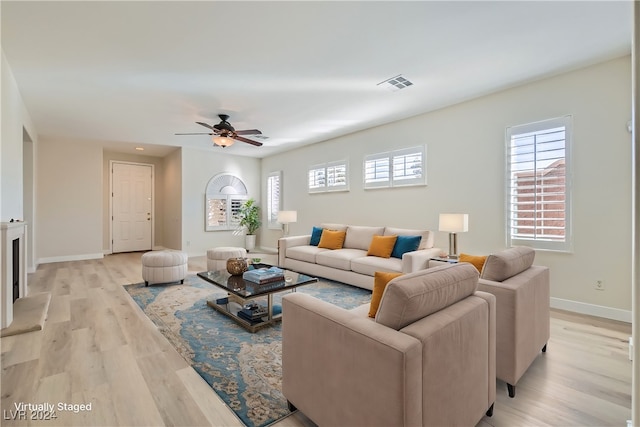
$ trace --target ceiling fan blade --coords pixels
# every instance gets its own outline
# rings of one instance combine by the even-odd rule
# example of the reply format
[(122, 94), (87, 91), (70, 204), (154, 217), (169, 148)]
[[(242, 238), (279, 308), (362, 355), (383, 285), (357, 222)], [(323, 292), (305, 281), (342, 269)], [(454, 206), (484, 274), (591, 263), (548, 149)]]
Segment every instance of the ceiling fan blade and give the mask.
[(261, 146), (264, 145), (260, 142), (255, 141), (239, 136), (235, 136), (234, 139), (257, 146)]
[(239, 130), (234, 132), (238, 135), (260, 135), (263, 133), (259, 130), (255, 129), (250, 129), (248, 130)]
[(177, 133), (174, 135), (213, 135), (213, 133)]
[(212, 130), (216, 130), (215, 128), (208, 124), (201, 122), (195, 122), (200, 125), (208, 128)]

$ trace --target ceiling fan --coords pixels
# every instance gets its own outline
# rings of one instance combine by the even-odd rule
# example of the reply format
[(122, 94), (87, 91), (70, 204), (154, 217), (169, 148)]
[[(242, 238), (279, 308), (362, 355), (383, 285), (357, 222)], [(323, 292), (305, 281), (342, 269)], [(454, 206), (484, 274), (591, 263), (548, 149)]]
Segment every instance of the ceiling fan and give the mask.
[(212, 126), (206, 123), (200, 122), (196, 122), (196, 123), (213, 131), (208, 133), (177, 133), (174, 135), (213, 135), (212, 139), (215, 144), (224, 148), (230, 146), (237, 140), (257, 146), (263, 146), (261, 142), (251, 140), (240, 135), (260, 135), (263, 133), (257, 129), (239, 130), (235, 130), (227, 120), (229, 116), (225, 114), (219, 114), (218, 116), (221, 120), (221, 122)]

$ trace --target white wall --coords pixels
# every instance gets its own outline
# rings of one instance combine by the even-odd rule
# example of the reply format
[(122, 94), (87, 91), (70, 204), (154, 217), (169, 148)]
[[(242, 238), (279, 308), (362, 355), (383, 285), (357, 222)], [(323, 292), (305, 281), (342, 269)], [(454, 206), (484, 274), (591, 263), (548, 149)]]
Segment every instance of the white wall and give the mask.
[(204, 214), (206, 185), (212, 177), (220, 173), (232, 174), (242, 179), (247, 188), (248, 194), (259, 202), (261, 197), (260, 182), (260, 160), (256, 159), (225, 154), (219, 149), (206, 150), (183, 148), (182, 153), (182, 249), (192, 255), (204, 255), (207, 249), (219, 246), (237, 246), (244, 247), (244, 235), (231, 231), (205, 231), (205, 218)]
[(1, 187), (2, 211), (0, 211), (0, 221), (8, 221), (12, 218), (22, 220), (24, 215), (23, 198), (23, 131), (25, 128), (36, 144), (36, 133), (22, 99), (12, 72), (3, 52), (1, 58), (1, 79), (2, 93), (1, 102), (2, 106), (1, 111), (1, 148), (2, 178)]
[[(630, 267), (631, 212), (630, 195), (631, 189), (630, 136), (625, 125), (631, 117), (631, 64), (629, 56), (598, 65), (535, 82), (429, 113), (263, 159), (262, 180), (272, 171), (283, 170), (283, 199), (285, 208), (298, 210), (298, 222), (290, 227), (291, 234), (308, 234), (312, 226), (324, 221), (372, 225), (390, 225), (404, 227), (425, 227), (437, 231), (439, 212), (464, 212), (470, 215), (470, 232), (459, 235), (458, 251), (475, 254), (485, 254), (505, 248), (504, 185), (505, 127), (571, 114), (574, 122), (573, 161), (573, 253), (537, 252), (536, 263), (549, 266), (552, 274), (552, 295), (556, 304), (568, 300), (574, 302), (572, 309), (606, 307), (612, 312), (630, 317), (631, 302)], [(420, 144), (427, 144), (427, 186), (401, 189), (364, 190), (362, 186), (363, 155)], [(348, 193), (308, 194), (305, 186), (308, 165), (345, 158), (349, 160), (351, 185)], [(263, 228), (261, 234), (264, 246), (274, 246), (281, 233)], [(436, 232), (436, 245), (447, 250), (448, 234)], [(604, 280), (606, 291), (595, 291), (595, 280)]]
[(166, 156), (163, 163), (164, 175), (164, 193), (163, 198), (164, 204), (163, 209), (164, 213), (163, 218), (163, 246), (167, 248), (178, 249), (182, 249), (182, 153), (182, 149), (178, 149)]
[(102, 149), (101, 145), (82, 142), (71, 142), (43, 139), (39, 145), (37, 186), (38, 211), (36, 215), (36, 223), (39, 234), (36, 252), (40, 262), (53, 262), (71, 260), (99, 258), (103, 257), (103, 213), (106, 208), (103, 204), (103, 174)]
[[(2, 51), (0, 63), (0, 85), (1, 89), (0, 116), (0, 167), (2, 179), (0, 181), (0, 221), (4, 222), (12, 219), (28, 221), (27, 248), (27, 267), (30, 272), (35, 268), (35, 255), (36, 227), (32, 220), (36, 210), (34, 182), (36, 171), (33, 166), (37, 155), (38, 138), (29, 114), (26, 109), (10, 67)], [(24, 138), (27, 133), (29, 138)]]

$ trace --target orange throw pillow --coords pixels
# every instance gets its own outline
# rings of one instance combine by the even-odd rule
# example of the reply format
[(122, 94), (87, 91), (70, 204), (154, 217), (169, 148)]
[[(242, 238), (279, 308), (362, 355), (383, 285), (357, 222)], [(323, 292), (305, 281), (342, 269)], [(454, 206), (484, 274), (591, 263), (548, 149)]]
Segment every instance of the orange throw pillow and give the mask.
[(330, 230), (324, 229), (317, 248), (338, 249), (342, 249), (346, 236), (346, 231), (340, 231)]
[(370, 256), (376, 256), (384, 258), (390, 258), (392, 252), (397, 239), (397, 235), (385, 236), (374, 235), (368, 250), (367, 255)]
[(475, 266), (479, 273), (481, 273), (485, 262), (486, 262), (487, 256), (477, 256), (461, 253), (459, 256), (458, 261), (461, 262), (466, 262), (470, 263)]
[(370, 318), (375, 318), (377, 311), (379, 307), (384, 290), (389, 282), (393, 279), (397, 277), (402, 275), (404, 273), (388, 272), (382, 272), (376, 271), (374, 274), (374, 285), (372, 293), (372, 297), (370, 305), (370, 309), (368, 315)]

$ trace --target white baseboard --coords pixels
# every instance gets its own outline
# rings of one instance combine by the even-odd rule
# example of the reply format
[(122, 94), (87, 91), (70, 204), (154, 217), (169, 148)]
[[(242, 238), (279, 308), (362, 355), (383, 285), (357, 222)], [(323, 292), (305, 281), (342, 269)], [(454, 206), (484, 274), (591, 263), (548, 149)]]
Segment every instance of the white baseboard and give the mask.
[(602, 306), (552, 297), (549, 305), (553, 308), (559, 309), (595, 316), (623, 322), (632, 323), (632, 312), (628, 310), (625, 310)]
[(96, 253), (94, 254), (86, 254), (65, 256), (55, 257), (47, 257), (38, 259), (38, 264), (42, 264), (59, 262), (76, 261), (96, 259), (100, 259), (104, 258), (104, 253)]

